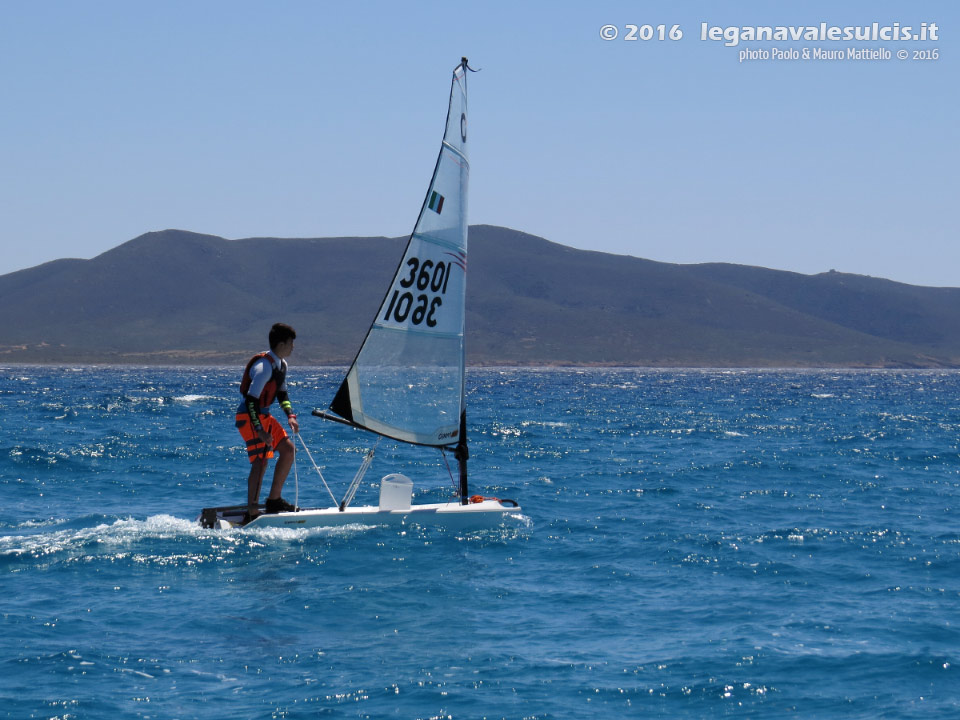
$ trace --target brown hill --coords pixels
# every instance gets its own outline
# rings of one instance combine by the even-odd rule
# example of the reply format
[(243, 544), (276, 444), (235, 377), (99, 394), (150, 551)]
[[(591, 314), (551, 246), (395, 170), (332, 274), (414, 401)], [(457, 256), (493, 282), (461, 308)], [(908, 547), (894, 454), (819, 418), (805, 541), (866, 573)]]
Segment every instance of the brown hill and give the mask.
[[(753, 267), (718, 264), (684, 266), (569, 248), (517, 231), (491, 226), (472, 226), (468, 290), (468, 362), (475, 364), (598, 364), (676, 366), (793, 366), (960, 367), (960, 289), (916, 287), (870, 277), (831, 272), (812, 276)], [(0, 300), (5, 310), (0, 332), (0, 359), (12, 362), (234, 363), (264, 345), (267, 327), (280, 319), (298, 328), (297, 363), (339, 364), (349, 362), (369, 325), (402, 252), (405, 238), (253, 239), (230, 241), (218, 237), (173, 230), (146, 234), (90, 260), (60, 260), (0, 277)]]

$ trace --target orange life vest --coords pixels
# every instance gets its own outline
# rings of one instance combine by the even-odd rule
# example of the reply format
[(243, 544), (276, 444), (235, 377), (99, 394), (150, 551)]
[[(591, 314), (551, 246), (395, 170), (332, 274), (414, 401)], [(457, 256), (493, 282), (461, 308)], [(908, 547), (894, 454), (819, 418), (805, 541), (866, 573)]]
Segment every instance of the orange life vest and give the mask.
[(285, 380), (285, 374), (282, 369), (282, 365), (278, 366), (272, 355), (268, 352), (261, 352), (250, 359), (245, 368), (240, 387), (241, 394), (246, 397), (252, 382), (250, 371), (256, 362), (265, 357), (269, 360), (272, 368), (272, 375), (265, 385), (258, 400), (260, 409), (268, 407), (274, 400), (278, 390), (283, 384)]

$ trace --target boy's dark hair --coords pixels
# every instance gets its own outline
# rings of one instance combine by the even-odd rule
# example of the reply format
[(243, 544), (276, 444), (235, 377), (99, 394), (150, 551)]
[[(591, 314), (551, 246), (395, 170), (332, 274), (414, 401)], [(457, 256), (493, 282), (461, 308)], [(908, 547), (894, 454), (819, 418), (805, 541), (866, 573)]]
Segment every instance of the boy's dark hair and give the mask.
[(290, 326), (283, 323), (276, 323), (271, 328), (269, 335), (269, 345), (271, 350), (274, 350), (279, 344), (296, 338), (296, 331)]

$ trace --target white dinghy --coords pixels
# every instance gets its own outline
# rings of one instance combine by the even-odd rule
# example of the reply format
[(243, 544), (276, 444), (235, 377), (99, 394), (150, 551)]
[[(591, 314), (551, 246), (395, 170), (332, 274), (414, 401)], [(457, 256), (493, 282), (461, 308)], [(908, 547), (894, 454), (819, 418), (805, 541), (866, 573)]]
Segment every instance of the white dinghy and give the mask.
[[(378, 506), (350, 506), (351, 501), (374, 455), (370, 450), (342, 500), (329, 507), (259, 515), (244, 527), (303, 527), (416, 523), (460, 527), (492, 526), (521, 511), (517, 502), (468, 494), (466, 418), (464, 391), (464, 329), (467, 253), (467, 193), (469, 170), (467, 150), (467, 61), (464, 57), (453, 72), (444, 137), (429, 188), (400, 264), (363, 343), (328, 409), (312, 411), (315, 415), (405, 443), (452, 452), (458, 463), (457, 499), (446, 503), (412, 504), (412, 480), (395, 472), (382, 478)], [(242, 524), (247, 505), (203, 509), (200, 520), (206, 527), (230, 527)]]

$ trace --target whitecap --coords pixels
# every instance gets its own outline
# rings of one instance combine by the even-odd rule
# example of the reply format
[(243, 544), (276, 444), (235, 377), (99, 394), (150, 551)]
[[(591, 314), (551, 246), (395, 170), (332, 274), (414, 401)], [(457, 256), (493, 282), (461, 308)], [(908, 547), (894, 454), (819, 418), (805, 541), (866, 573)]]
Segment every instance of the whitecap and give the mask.
[(101, 523), (88, 527), (57, 530), (28, 535), (11, 535), (0, 537), (0, 556), (20, 556), (25, 555), (48, 556), (79, 548), (88, 543), (94, 543), (101, 547), (124, 545), (141, 538), (167, 539), (186, 535), (199, 537), (208, 534), (198, 523), (164, 514), (160, 514), (140, 520), (130, 518), (116, 520), (111, 523)]
[(284, 541), (299, 540), (313, 536), (343, 537), (377, 529), (380, 526), (358, 523), (350, 523), (342, 525), (322, 527), (304, 528), (271, 527), (242, 529), (238, 528), (225, 531), (226, 532), (240, 533), (263, 540), (276, 541)]
[(53, 525), (60, 525), (66, 523), (68, 520), (61, 518), (51, 518), (44, 520), (27, 520), (20, 523), (15, 526), (21, 528), (32, 528), (45, 527)]

